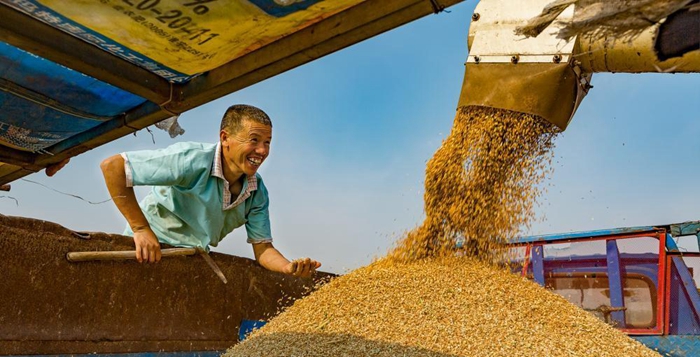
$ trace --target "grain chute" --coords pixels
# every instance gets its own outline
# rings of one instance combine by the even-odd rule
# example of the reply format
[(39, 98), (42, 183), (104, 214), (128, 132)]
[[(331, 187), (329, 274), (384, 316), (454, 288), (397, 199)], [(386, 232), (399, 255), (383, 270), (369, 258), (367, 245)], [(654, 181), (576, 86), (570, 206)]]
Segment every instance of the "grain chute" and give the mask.
[[(491, 107), (538, 115), (563, 129), (567, 127), (577, 108), (590, 89), (592, 74), (599, 72), (630, 73), (653, 72), (700, 72), (700, 46), (693, 43), (693, 28), (700, 34), (700, 16), (692, 16), (697, 10), (685, 2), (663, 1), (676, 4), (678, 8), (662, 9), (668, 12), (673, 11), (674, 22), (669, 22), (670, 16), (662, 18), (667, 23), (647, 24), (646, 28), (622, 29), (619, 37), (614, 37), (615, 28), (611, 25), (602, 32), (576, 32), (575, 25), (601, 18), (593, 16), (608, 10), (605, 6), (617, 6), (616, 21), (611, 23), (619, 26), (624, 5), (597, 4), (593, 1), (560, 0), (553, 3), (549, 0), (523, 0), (516, 3), (506, 0), (482, 0), (475, 9), (469, 33), (469, 56), (466, 62), (465, 77), (459, 102), (460, 107), (474, 105)], [(541, 32), (532, 37), (520, 35), (529, 26)], [(690, 16), (681, 16), (689, 12)]]

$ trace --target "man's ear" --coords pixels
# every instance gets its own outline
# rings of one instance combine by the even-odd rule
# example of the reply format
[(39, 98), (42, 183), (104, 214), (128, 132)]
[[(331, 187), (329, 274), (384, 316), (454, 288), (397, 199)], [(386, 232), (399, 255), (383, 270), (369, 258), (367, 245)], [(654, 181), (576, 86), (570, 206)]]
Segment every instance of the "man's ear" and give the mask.
[(227, 140), (229, 136), (229, 135), (225, 130), (221, 130), (220, 133), (220, 141), (223, 147), (224, 146), (228, 146)]

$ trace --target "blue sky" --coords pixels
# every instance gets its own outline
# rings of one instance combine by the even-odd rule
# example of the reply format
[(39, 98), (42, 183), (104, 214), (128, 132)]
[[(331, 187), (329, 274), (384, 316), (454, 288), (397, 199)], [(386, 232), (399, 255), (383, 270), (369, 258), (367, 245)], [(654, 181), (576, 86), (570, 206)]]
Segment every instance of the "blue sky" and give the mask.
[[(425, 164), (450, 131), (462, 82), (467, 51), (466, 40), (471, 15), (476, 2), (470, 1), (451, 7), (448, 12), (426, 17), (182, 114), (179, 121), (186, 131), (185, 135), (172, 140), (165, 133), (153, 128), (156, 145), (146, 131), (127, 136), (77, 157), (52, 179), (41, 173), (26, 177), (95, 202), (109, 198), (98, 167), (101, 160), (117, 152), (163, 147), (180, 140), (216, 142), (221, 115), (230, 104), (243, 103), (259, 106), (270, 115), (274, 123), (272, 153), (260, 171), (271, 194), (272, 227), (276, 246), (290, 258), (310, 256), (324, 263), (324, 269), (339, 273), (369, 263), (374, 256), (382, 255), (401, 234), (419, 224), (423, 216), (423, 180)], [(557, 141), (555, 169), (538, 211), (543, 220), (534, 223), (530, 233), (536, 234), (699, 220), (700, 191), (696, 184), (700, 175), (700, 74), (595, 74), (593, 87), (566, 132)], [(122, 232), (125, 222), (111, 202), (95, 206), (24, 181), (15, 181), (9, 195), (17, 199), (0, 198), (0, 211), (8, 215), (32, 217), (56, 222), (74, 230)], [(253, 256), (242, 228), (225, 239), (216, 250), (243, 256)], [(137, 194), (142, 197), (148, 190), (139, 188)]]

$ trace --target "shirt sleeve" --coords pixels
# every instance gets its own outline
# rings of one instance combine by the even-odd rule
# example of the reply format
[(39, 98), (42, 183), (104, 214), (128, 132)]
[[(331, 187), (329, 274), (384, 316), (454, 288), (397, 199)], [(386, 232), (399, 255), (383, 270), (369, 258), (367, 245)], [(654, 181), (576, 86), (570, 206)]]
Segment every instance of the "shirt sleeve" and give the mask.
[(126, 179), (126, 187), (130, 188), (134, 186), (133, 183), (133, 175), (131, 169), (131, 165), (129, 164), (129, 160), (126, 154), (127, 153), (122, 153), (120, 154), (124, 161), (124, 168)]
[(260, 180), (258, 183), (258, 188), (253, 195), (253, 204), (246, 217), (246, 229), (248, 238), (246, 242), (253, 244), (266, 243), (270, 243), (273, 241), (271, 231), (269, 212), (269, 197), (265, 187)]
[[(195, 163), (202, 160), (202, 154), (204, 150), (200, 147), (179, 143), (163, 149), (136, 151), (121, 153), (125, 160), (125, 169), (127, 180), (127, 186), (149, 185), (154, 186), (189, 186), (200, 175), (206, 173), (198, 171), (206, 171), (208, 165), (196, 165)], [(208, 159), (210, 163), (213, 158)]]

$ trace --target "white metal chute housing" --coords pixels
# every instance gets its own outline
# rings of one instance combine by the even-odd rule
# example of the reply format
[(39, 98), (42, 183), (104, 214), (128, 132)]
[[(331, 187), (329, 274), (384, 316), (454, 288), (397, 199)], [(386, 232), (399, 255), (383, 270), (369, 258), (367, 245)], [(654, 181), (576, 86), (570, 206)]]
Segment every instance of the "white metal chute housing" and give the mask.
[[(546, 13), (543, 9), (551, 9), (552, 0), (524, 0), (516, 2), (505, 0), (483, 0), (476, 6), (469, 32), (469, 54), (465, 66), (465, 76), (458, 106), (485, 106), (537, 115), (549, 121), (562, 129), (566, 129), (576, 110), (590, 88), (592, 74), (596, 72), (618, 72), (631, 73), (654, 72), (700, 72), (700, 50), (689, 51), (681, 56), (661, 61), (655, 51), (655, 40), (660, 24), (653, 25), (629, 35), (619, 37), (589, 33), (583, 33), (561, 38), (562, 30), (575, 21), (581, 9), (575, 0), (554, 3), (561, 5), (551, 22), (539, 29), (539, 35), (532, 37), (517, 34), (535, 18)], [(614, 33), (608, 28), (607, 34)]]

